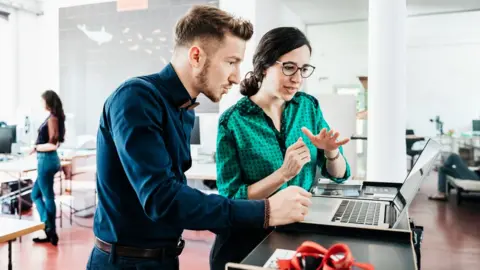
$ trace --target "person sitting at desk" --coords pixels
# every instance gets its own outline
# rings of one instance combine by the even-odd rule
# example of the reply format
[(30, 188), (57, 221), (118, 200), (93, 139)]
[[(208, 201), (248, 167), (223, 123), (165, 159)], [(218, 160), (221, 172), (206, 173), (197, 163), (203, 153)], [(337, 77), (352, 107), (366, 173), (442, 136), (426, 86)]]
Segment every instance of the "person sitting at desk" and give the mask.
[[(311, 76), (315, 67), (309, 64), (311, 53), (311, 46), (305, 35), (298, 29), (291, 27), (281, 27), (270, 30), (263, 36), (256, 50), (253, 60), (254, 71), (249, 73), (240, 85), (240, 91), (245, 96), (222, 114), (219, 121), (217, 143), (217, 185), (219, 194), (229, 198), (240, 199), (265, 199), (280, 190), (292, 185), (299, 186), (309, 191), (314, 184), (317, 166), (323, 175), (337, 182), (342, 182), (350, 176), (350, 168), (343, 155), (342, 145), (346, 144), (350, 139), (338, 140), (339, 133), (331, 130), (322, 114), (318, 101), (312, 96), (299, 91), (303, 80)], [(227, 262), (240, 262), (267, 234), (268, 230), (226, 230), (218, 234), (210, 254), (210, 266), (212, 270), (224, 269)]]
[(466, 180), (480, 180), (480, 170), (476, 171), (470, 170), (464, 160), (457, 154), (452, 153), (445, 161), (443, 165), (439, 168), (438, 173), (438, 193), (434, 195), (429, 196), (429, 199), (432, 200), (447, 201), (446, 192), (446, 180), (447, 175), (451, 176), (457, 179)]

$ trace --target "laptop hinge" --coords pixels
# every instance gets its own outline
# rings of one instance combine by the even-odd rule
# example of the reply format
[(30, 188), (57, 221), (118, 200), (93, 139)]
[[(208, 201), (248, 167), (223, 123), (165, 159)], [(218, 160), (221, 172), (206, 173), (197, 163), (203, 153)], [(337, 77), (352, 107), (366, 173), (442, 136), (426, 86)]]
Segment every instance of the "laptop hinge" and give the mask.
[(389, 224), (389, 228), (392, 228), (396, 221), (397, 217), (397, 212), (396, 210), (393, 202), (391, 202), (387, 205), (385, 205), (385, 212), (384, 223)]

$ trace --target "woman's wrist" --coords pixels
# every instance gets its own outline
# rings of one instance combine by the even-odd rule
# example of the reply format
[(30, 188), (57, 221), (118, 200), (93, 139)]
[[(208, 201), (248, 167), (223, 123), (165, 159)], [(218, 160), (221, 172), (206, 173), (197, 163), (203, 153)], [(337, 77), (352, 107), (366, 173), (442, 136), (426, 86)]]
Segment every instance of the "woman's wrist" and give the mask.
[(328, 160), (332, 161), (337, 159), (339, 157), (340, 153), (339, 149), (334, 149), (336, 150), (329, 151), (325, 151), (325, 153), (324, 154), (327, 159)]
[(287, 174), (283, 168), (282, 166), (281, 168), (279, 168), (276, 172), (278, 177), (275, 178), (279, 179), (282, 183), (288, 182), (291, 178), (288, 177)]

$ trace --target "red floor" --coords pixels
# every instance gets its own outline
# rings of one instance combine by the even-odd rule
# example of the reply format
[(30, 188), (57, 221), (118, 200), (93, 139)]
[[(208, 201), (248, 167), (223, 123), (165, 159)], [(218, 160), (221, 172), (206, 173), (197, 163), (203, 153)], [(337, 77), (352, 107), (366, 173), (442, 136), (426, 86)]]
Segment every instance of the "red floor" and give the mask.
[[(410, 216), (420, 225), (424, 226), (425, 232), (422, 247), (422, 269), (477, 269), (480, 264), (480, 202), (471, 202), (457, 207), (454, 201), (445, 203), (428, 201), (426, 196), (435, 190), (435, 175), (431, 175), (429, 179), (425, 182), (411, 207)], [(59, 229), (60, 241), (57, 249), (50, 245), (34, 245), (31, 240), (32, 236), (23, 237), (22, 243), (14, 242), (13, 247), (13, 269), (67, 269), (71, 270), (84, 269), (92, 247), (93, 235), (91, 228), (83, 228), (76, 224), (71, 228)], [(196, 234), (192, 232), (186, 232), (187, 244), (181, 259), (181, 269), (208, 269), (208, 256), (213, 238), (212, 234), (206, 233)], [(0, 244), (0, 269), (7, 269), (7, 244)], [(91, 225), (91, 219), (84, 220), (77, 218), (76, 221), (85, 225)]]

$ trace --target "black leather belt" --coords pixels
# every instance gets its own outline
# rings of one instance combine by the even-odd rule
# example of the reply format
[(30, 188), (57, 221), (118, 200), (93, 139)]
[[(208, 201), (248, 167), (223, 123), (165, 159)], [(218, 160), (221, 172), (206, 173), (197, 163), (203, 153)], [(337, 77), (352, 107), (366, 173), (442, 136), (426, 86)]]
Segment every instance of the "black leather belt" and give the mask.
[[(176, 247), (167, 247), (151, 249), (142, 248), (125, 246), (117, 245), (115, 247), (116, 252), (114, 253), (118, 256), (130, 257), (141, 258), (162, 259), (167, 258), (176, 258), (182, 253), (185, 243), (183, 239), (180, 239)], [(110, 253), (112, 249), (112, 244), (106, 242), (98, 238), (95, 238), (95, 246), (101, 250), (105, 252)]]

